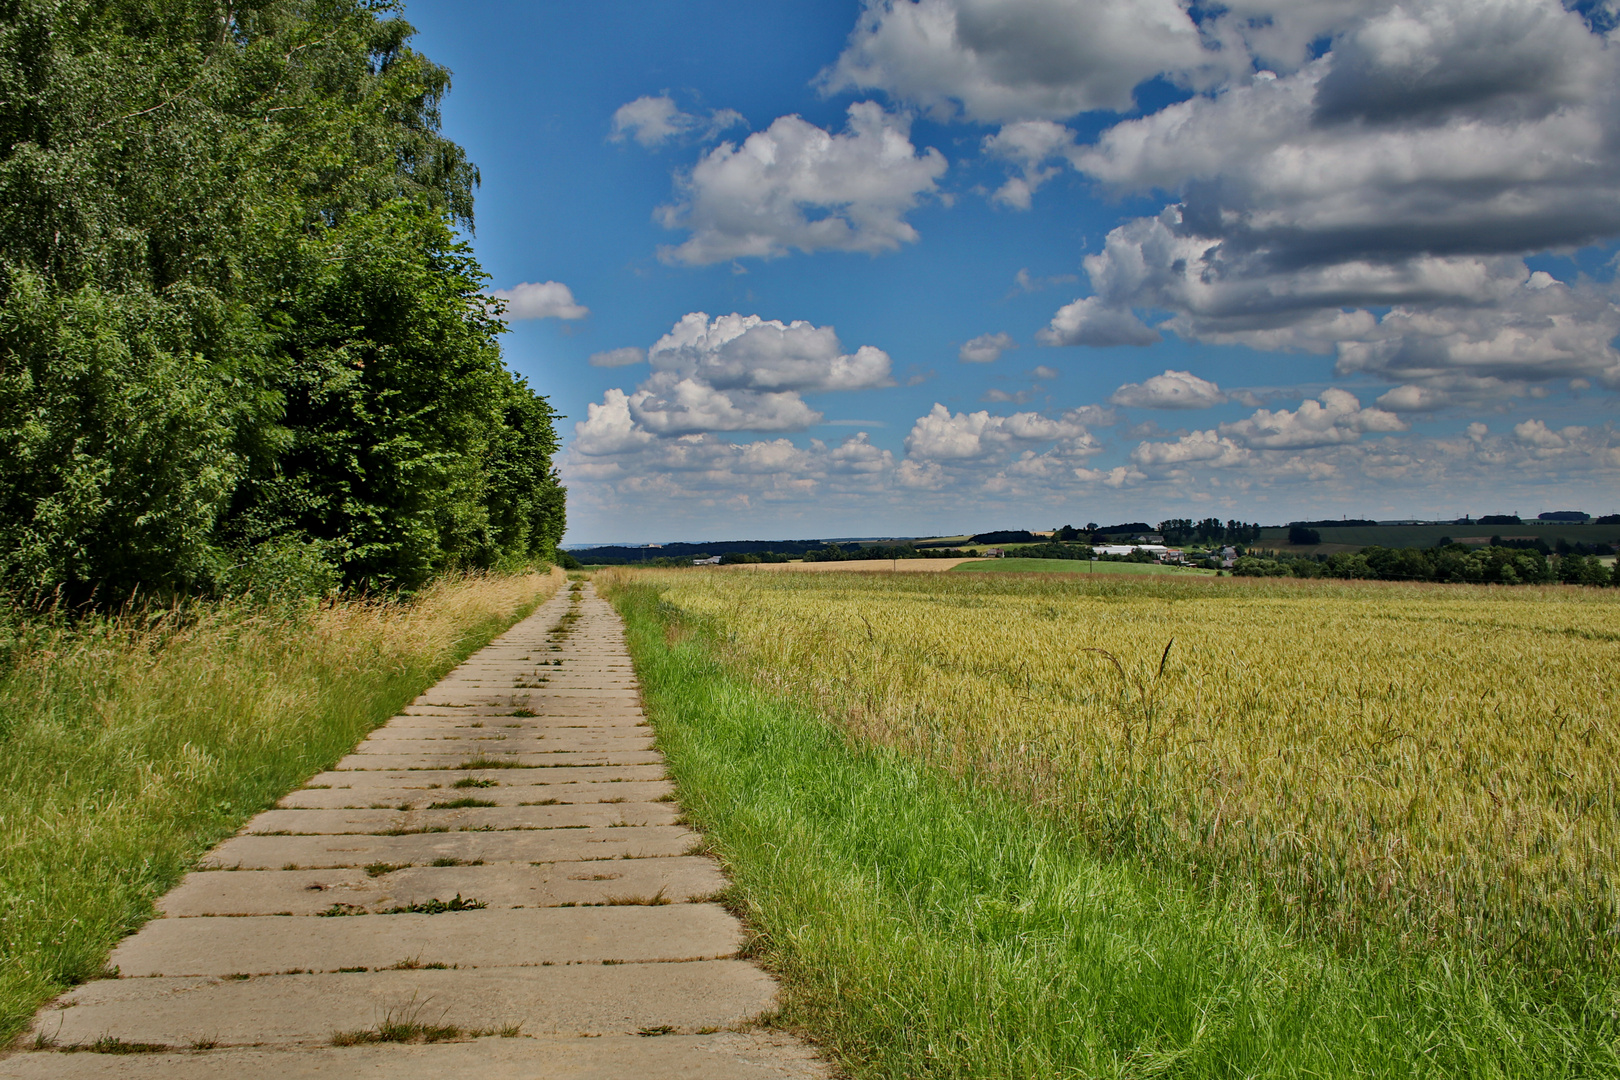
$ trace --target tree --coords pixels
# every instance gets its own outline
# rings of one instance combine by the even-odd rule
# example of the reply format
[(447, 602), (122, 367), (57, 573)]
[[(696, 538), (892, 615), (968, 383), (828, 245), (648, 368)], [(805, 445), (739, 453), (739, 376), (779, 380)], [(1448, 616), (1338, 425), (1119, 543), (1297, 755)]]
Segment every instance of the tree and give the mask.
[(116, 598), (136, 589), (175, 591), (226, 587), (269, 554), (301, 549), (358, 586), (412, 585), (448, 565), (487, 565), (550, 553), (561, 532), (563, 495), (549, 464), (556, 447), (550, 407), (502, 369), (495, 340), (502, 327), (479, 292), (484, 277), (453, 231), (471, 225), (476, 171), (437, 128), (449, 74), (407, 47), (412, 29), (382, 0), (254, 0), (224, 7), (195, 0), (17, 0), (0, 23), (0, 583), (28, 592)]

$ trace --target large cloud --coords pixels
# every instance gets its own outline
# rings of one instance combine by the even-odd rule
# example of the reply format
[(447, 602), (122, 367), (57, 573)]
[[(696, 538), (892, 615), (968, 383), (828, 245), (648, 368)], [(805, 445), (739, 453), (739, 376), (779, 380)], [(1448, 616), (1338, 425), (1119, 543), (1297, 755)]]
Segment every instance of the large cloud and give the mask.
[(817, 327), (805, 321), (784, 322), (734, 314), (710, 319), (703, 311), (686, 315), (647, 352), (654, 371), (679, 373), (722, 389), (805, 392), (864, 389), (892, 385), (890, 356), (873, 346), (864, 346), (846, 355), (832, 327)]
[[(1387, 261), (1422, 255), (1493, 255), (1589, 241), (1615, 234), (1620, 218), (1613, 146), (1616, 55), (1575, 15), (1552, 0), (1429, 0), (1419, 4), (1378, 15), (1337, 40), (1333, 51), (1289, 76), (1260, 75), (1213, 97), (1200, 96), (1114, 127), (1075, 158), (1078, 167), (1111, 187), (1131, 191), (1171, 190), (1183, 194), (1185, 227), (1190, 234), (1224, 241), (1232, 252), (1261, 254), (1271, 266), (1303, 266), (1365, 258)], [(1566, 78), (1543, 79), (1554, 66), (1575, 73)]]
[(878, 89), (944, 116), (961, 109), (973, 120), (1061, 119), (1086, 110), (1130, 108), (1134, 87), (1157, 74), (1201, 67), (1210, 62), (1196, 26), (1177, 0), (1112, 0), (1106, 3), (1077, 3), (1072, 0), (869, 0), (842, 56), (820, 79), (825, 91)]
[(1219, 467), (1238, 464), (1248, 459), (1248, 451), (1229, 438), (1222, 436), (1213, 430), (1192, 432), (1171, 443), (1142, 442), (1132, 451), (1131, 458), (1135, 464), (1152, 467), (1174, 466), (1197, 462)]
[(797, 393), (721, 389), (697, 378), (683, 378), (673, 373), (661, 372), (649, 379), (627, 400), (630, 414), (641, 429), (663, 436), (740, 431), (800, 431), (820, 421), (824, 415), (808, 406)]
[(1319, 400), (1306, 399), (1296, 411), (1260, 409), (1244, 420), (1219, 425), (1220, 434), (1255, 449), (1298, 449), (1356, 441), (1363, 433), (1404, 431), (1410, 426), (1393, 413), (1376, 408), (1364, 408), (1355, 396), (1343, 390), (1331, 388), (1322, 393)]
[[(1085, 260), (1093, 294), (1058, 311), (1040, 338), (1047, 344), (1136, 344), (1150, 332), (1135, 313), (1146, 309), (1172, 313), (1157, 326), (1198, 341), (1339, 354), (1339, 373), (1367, 373), (1405, 384), (1387, 397), (1389, 406), (1415, 410), (1515, 393), (1547, 380), (1582, 378), (1620, 387), (1620, 357), (1610, 345), (1620, 326), (1612, 290), (1581, 281), (1567, 286), (1528, 269), (1522, 258), (1538, 251), (1598, 242), (1620, 235), (1620, 52), (1555, 0), (1421, 0), (1411, 4), (1309, 5), (1318, 24), (1338, 18), (1331, 51), (1280, 77), (1269, 73), (1111, 127), (1093, 147), (1075, 148), (1049, 136), (1050, 152), (1120, 192), (1174, 191), (1180, 200), (1155, 217), (1131, 220), (1110, 232), (1103, 251)], [(1273, 35), (1267, 47), (1291, 56), (1295, 39)], [(1253, 16), (1253, 5), (1235, 4), (1226, 19)], [(1266, 37), (1253, 22), (1247, 48)]]
[[(630, 394), (618, 388), (607, 391), (602, 403), (588, 406), (587, 419), (576, 424), (572, 453), (586, 459), (641, 453), (684, 437), (744, 431), (774, 432), (799, 431), (820, 422), (824, 415), (805, 403), (800, 393), (866, 389), (892, 385), (889, 355), (869, 345), (845, 354), (834, 330), (798, 320), (790, 323), (734, 314), (712, 318), (700, 311), (683, 317), (644, 354), (654, 371)], [(626, 348), (592, 358), (604, 367), (640, 361), (640, 349)]]
[(1218, 425), (1217, 429), (1191, 432), (1170, 443), (1143, 441), (1132, 451), (1131, 460), (1139, 466), (1164, 468), (1199, 463), (1215, 467), (1229, 467), (1250, 461), (1253, 451), (1301, 451), (1356, 442), (1365, 433), (1393, 433), (1407, 430), (1408, 425), (1393, 413), (1377, 408), (1364, 408), (1354, 395), (1332, 387), (1315, 399), (1304, 400), (1296, 411), (1260, 409), (1243, 420)]
[(851, 104), (847, 132), (832, 134), (796, 116), (779, 117), (767, 130), (752, 134), (739, 146), (726, 142), (707, 153), (679, 183), (680, 201), (659, 208), (655, 218), (667, 228), (689, 230), (692, 236), (679, 246), (660, 248), (660, 257), (669, 262), (700, 265), (744, 257), (778, 258), (793, 249), (808, 252), (827, 249), (879, 253), (916, 240), (918, 234), (903, 216), (934, 190), (947, 165), (943, 155), (931, 148), (919, 153), (910, 141), (908, 117), (887, 112), (873, 102)]
[(941, 462), (979, 461), (1029, 446), (1052, 443), (1063, 453), (1085, 456), (1102, 449), (1076, 414), (1069, 414), (1055, 420), (1031, 411), (1000, 416), (984, 411), (952, 414), (943, 404), (936, 403), (929, 413), (917, 420), (904, 441), (909, 458)]

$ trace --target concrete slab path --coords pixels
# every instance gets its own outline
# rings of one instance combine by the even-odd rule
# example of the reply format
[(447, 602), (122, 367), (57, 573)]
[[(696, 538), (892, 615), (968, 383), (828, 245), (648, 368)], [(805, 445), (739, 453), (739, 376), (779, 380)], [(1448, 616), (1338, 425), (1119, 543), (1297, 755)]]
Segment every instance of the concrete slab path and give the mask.
[(109, 960), (119, 976), (80, 986), (43, 1009), (17, 1051), (0, 1059), (0, 1077), (45, 1080), (232, 1077), (253, 1080), (350, 1077), (517, 1080), (825, 1078), (831, 1072), (804, 1043), (760, 1023), (776, 1008), (776, 983), (739, 956), (744, 928), (712, 899), (726, 881), (680, 813), (644, 716), (617, 614), (585, 583), (560, 594), (454, 671), (348, 755), (213, 850), (158, 906), (162, 916), (119, 945)]

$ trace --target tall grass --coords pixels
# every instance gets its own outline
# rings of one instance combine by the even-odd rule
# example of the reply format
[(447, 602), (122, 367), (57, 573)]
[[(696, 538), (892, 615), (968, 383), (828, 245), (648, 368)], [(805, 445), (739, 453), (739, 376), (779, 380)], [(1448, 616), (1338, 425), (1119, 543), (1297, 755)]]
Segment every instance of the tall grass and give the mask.
[(442, 581), (408, 602), (351, 601), (306, 608), (227, 603), (89, 619), (24, 618), (11, 613), (0, 671), (0, 1042), (21, 1029), (41, 1002), (64, 987), (97, 974), (111, 945), (152, 914), (152, 901), (174, 883), (196, 857), (317, 770), (325, 768), (447, 670), (554, 592), (563, 575), (476, 576)]
[(1578, 996), (1613, 983), (1620, 940), (1620, 596), (1601, 590), (1104, 578), (1095, 581), (971, 575), (730, 575), (647, 572), (672, 605), (719, 621), (731, 652), (765, 688), (814, 704), (864, 740), (895, 746), (955, 773), (1020, 793), (1098, 847), (1206, 883), (1257, 890), (1275, 919), (1351, 950), (1371, 940), (1416, 952), (1460, 949), (1526, 970)]
[(782, 1022), (811, 1031), (857, 1077), (1119, 1077), (1578, 1077), (1617, 1074), (1616, 1024), (1604, 1001), (1581, 1009), (1546, 1003), (1511, 971), (1479, 960), (1337, 954), (1329, 945), (1283, 931), (1247, 902), (1097, 855), (1083, 838), (1015, 793), (953, 777), (902, 752), (859, 739), (805, 706), (769, 693), (736, 664), (727, 622), (663, 604), (648, 581), (617, 574), (611, 597), (628, 619), (631, 648), (660, 746), (668, 757), (682, 803), (734, 876), (728, 899), (749, 920), (754, 955), (784, 976)]

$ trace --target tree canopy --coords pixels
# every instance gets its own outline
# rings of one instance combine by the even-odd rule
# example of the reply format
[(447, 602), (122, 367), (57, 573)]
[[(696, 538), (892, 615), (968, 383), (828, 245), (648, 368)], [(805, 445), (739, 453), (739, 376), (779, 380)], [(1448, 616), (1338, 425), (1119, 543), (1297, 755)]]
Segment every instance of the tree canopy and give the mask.
[(412, 587), (451, 566), (484, 567), (551, 555), (563, 531), (563, 493), (553, 469), (555, 412), (501, 364), (499, 307), (482, 294), (485, 277), (457, 230), (471, 230), (477, 171), (439, 130), (439, 107), (450, 73), (413, 51), (397, 4), (380, 0), (0, 0), (0, 584), (22, 592), (117, 598), (135, 591), (224, 591), (266, 576), (371, 588)]

